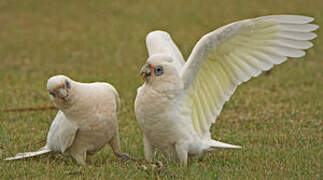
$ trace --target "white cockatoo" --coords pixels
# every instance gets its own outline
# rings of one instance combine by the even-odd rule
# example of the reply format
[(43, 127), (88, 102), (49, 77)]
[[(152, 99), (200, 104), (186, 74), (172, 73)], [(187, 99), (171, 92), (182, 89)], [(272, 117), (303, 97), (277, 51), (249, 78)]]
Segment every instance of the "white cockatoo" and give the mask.
[(288, 57), (297, 58), (304, 56), (306, 50), (314, 45), (308, 41), (315, 38), (317, 34), (311, 33), (319, 27), (310, 23), (314, 18), (295, 15), (273, 15), (238, 21), (222, 27), (203, 36), (196, 44), (186, 62), (168, 33), (161, 31), (155, 31), (148, 34), (146, 40), (149, 57), (141, 72), (146, 82), (137, 90), (137, 96), (135, 102), (135, 109), (136, 117), (143, 132), (144, 154), (146, 160), (151, 163), (156, 147), (169, 159), (174, 160), (186, 165), (188, 156), (198, 154), (218, 148), (242, 148), (238, 146), (224, 143), (211, 139), (210, 128), (220, 113), (224, 103), (228, 100), (239, 84), (259, 75), (263, 71), (269, 70), (275, 65), (286, 61)]
[(117, 113), (120, 107), (120, 103), (118, 94), (115, 88), (111, 85), (107, 83), (82, 83), (74, 81), (63, 75), (58, 75), (50, 78), (47, 82), (47, 89), (51, 98), (55, 103), (59, 110), (55, 118), (50, 127), (47, 137), (46, 145), (38, 151), (34, 152), (19, 153), (14, 157), (5, 159), (8, 160), (16, 160), (48, 153), (51, 152), (58, 152), (71, 155), (76, 160), (78, 164), (85, 165), (87, 154), (92, 154), (98, 151), (107, 144), (109, 144), (116, 156), (124, 158), (131, 158), (126, 154), (121, 152), (119, 141)]

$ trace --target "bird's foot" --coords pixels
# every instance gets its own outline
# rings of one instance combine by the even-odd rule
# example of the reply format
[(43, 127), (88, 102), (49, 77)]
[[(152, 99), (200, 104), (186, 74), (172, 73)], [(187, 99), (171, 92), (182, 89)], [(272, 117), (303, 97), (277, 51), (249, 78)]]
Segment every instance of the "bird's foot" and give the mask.
[(123, 160), (130, 160), (138, 162), (139, 160), (139, 159), (132, 157), (126, 153), (115, 153), (117, 157), (122, 159)]
[(154, 163), (152, 162), (148, 162), (148, 164), (145, 163), (141, 165), (141, 168), (145, 171), (146, 171), (150, 168), (153, 169), (157, 169), (165, 167), (161, 161), (158, 161)]
[(156, 161), (158, 162), (154, 163), (157, 167), (164, 167), (163, 163), (160, 161)]

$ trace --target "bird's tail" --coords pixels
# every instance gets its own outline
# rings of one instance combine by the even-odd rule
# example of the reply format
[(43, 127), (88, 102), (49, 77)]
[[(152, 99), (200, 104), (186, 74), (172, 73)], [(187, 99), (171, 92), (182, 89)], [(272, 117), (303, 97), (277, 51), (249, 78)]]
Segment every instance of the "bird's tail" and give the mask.
[(27, 158), (36, 156), (44, 154), (46, 154), (52, 151), (48, 146), (44, 146), (44, 147), (38, 150), (39, 151), (31, 152), (19, 153), (17, 154), (13, 157), (9, 157), (4, 160), (8, 161), (13, 160), (17, 160)]
[(237, 149), (241, 149), (242, 147), (240, 146), (229, 144), (222, 142), (210, 139), (210, 140), (207, 141), (207, 143), (209, 147), (209, 149), (207, 150), (211, 151), (215, 149), (216, 148), (230, 148)]

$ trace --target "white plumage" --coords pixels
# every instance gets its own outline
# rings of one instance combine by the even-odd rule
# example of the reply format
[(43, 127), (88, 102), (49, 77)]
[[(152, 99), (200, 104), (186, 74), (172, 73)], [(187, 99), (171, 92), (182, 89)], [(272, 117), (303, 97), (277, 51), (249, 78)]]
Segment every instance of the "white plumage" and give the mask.
[[(179, 50), (166, 32), (155, 31), (148, 34), (146, 41), (149, 57), (146, 64), (141, 71), (146, 81), (138, 90), (135, 105), (136, 117), (144, 133), (145, 159), (151, 162), (155, 148), (159, 149), (170, 159), (174, 159), (186, 164), (188, 154), (199, 154), (211, 150), (215, 147), (232, 148), (239, 148), (239, 146), (231, 145), (212, 140), (209, 131), (211, 125), (220, 113), (224, 103), (228, 100), (239, 84), (259, 75), (263, 71), (269, 70), (275, 65), (286, 61), (288, 57), (297, 58), (304, 56), (306, 50), (314, 45), (308, 41), (315, 38), (317, 34), (311, 33), (319, 27), (311, 23), (313, 18), (304, 16), (292, 15), (273, 15), (239, 21), (229, 24), (207, 34), (198, 41), (191, 54), (185, 64)], [(163, 74), (155, 75), (156, 71), (160, 74), (160, 68)]]
[(47, 88), (52, 98), (59, 110), (48, 132), (46, 145), (38, 151), (34, 152), (19, 153), (14, 157), (5, 159), (8, 160), (16, 160), (39, 155), (51, 152), (56, 152), (65, 153), (71, 155), (79, 164), (84, 165), (86, 164), (86, 157), (88, 154), (92, 154), (100, 150), (104, 145), (109, 144), (118, 157), (129, 158), (127, 154), (121, 152), (119, 141), (117, 114), (120, 105), (118, 94), (114, 87), (107, 83), (82, 83), (74, 81), (67, 77), (62, 75), (50, 77), (47, 83)]

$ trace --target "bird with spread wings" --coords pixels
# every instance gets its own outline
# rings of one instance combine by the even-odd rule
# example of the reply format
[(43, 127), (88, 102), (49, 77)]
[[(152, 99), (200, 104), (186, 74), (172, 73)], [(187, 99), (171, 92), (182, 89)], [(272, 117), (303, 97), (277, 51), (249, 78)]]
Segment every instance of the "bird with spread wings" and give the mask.
[(262, 72), (270, 69), (275, 65), (280, 64), (289, 58), (299, 58), (305, 56), (305, 51), (314, 45), (309, 41), (317, 37), (312, 31), (319, 28), (314, 24), (310, 24), (314, 19), (310, 17), (294, 15), (272, 15), (249, 19), (235, 22), (217, 29), (203, 36), (196, 44), (186, 62), (181, 53), (171, 38), (169, 34), (163, 31), (155, 31), (148, 34), (146, 40), (149, 56), (141, 72), (146, 82), (138, 89), (135, 104), (135, 111), (137, 120), (143, 132), (144, 154), (146, 161), (151, 162), (157, 148), (169, 159), (174, 160), (186, 165), (188, 156), (214, 150), (216, 148), (240, 148), (240, 146), (224, 143), (211, 139), (210, 127), (219, 115), (225, 102), (229, 99), (239, 84), (247, 81), (251, 78), (257, 76)]

